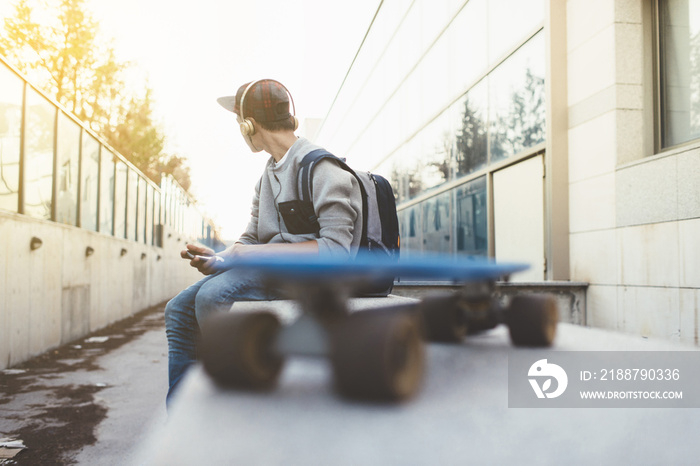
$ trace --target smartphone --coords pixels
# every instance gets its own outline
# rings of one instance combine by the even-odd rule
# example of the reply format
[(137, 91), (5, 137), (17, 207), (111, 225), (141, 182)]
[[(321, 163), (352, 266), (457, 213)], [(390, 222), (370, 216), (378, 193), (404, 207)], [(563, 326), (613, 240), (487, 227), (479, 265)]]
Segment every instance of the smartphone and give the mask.
[[(202, 260), (206, 260), (213, 256), (211, 256), (200, 254), (195, 254), (191, 251), (187, 250), (186, 254), (190, 259), (194, 259), (196, 257), (200, 258)], [(218, 256), (214, 256), (216, 261), (218, 262), (222, 262), (225, 260), (224, 259)]]

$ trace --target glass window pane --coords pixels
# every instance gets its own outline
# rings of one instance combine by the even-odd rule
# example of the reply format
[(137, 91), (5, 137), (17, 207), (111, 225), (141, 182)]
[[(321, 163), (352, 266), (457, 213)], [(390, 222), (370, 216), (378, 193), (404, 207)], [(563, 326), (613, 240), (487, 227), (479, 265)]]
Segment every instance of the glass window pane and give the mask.
[(63, 113), (59, 112), (58, 117), (57, 152), (56, 200), (56, 222), (77, 226), (79, 174), (80, 148), (80, 126)]
[(393, 168), (387, 177), (399, 191), (399, 196), (409, 198), (416, 196), (426, 190), (439, 186), (452, 178), (452, 155), (454, 151), (455, 137), (454, 122), (448, 109), (413, 138), (392, 157)]
[(532, 33), (536, 27), (542, 24), (544, 20), (544, 0), (489, 0), (489, 19), (488, 23), (489, 29), (489, 64), (499, 59), (512, 48), (525, 39), (527, 34)]
[(422, 85), (423, 89), (431, 91), (423, 93), (422, 111), (427, 115), (434, 115), (442, 110), (453, 101), (457, 94), (451, 91), (449, 84), (450, 73), (445, 72), (445, 64), (450, 63), (450, 45), (446, 36), (442, 36), (427, 53), (420, 62), (418, 69), (421, 75)]
[(448, 192), (429, 199), (421, 203), (423, 210), (423, 251), (427, 251), (443, 253), (448, 253), (452, 252), (452, 231), (451, 218), (450, 193)]
[(174, 184), (172, 183), (170, 193), (170, 219), (169, 224), (175, 231), (177, 228), (177, 224), (179, 201), (178, 192)]
[(409, 11), (404, 18), (396, 37), (393, 39), (399, 41), (399, 76), (403, 78), (416, 64), (424, 52), (421, 48), (421, 34), (417, 31), (421, 31), (421, 17), (419, 9), (415, 4), (412, 4)]
[(487, 41), (486, 18), (486, 0), (470, 0), (468, 4), (461, 10), (450, 26), (447, 35), (451, 50), (450, 52), (451, 58), (448, 65), (450, 71), (451, 95), (461, 95), (478, 77), (486, 72), (488, 64), (487, 49), (484, 45)]
[(123, 161), (119, 160), (116, 163), (115, 197), (114, 198), (115, 209), (114, 214), (114, 236), (121, 238), (126, 238), (126, 210), (127, 188), (127, 173), (128, 169), (126, 165)]
[(146, 202), (147, 198), (146, 193), (146, 180), (142, 177), (138, 176), (138, 186), (136, 214), (137, 218), (136, 229), (136, 241), (145, 243), (146, 217)]
[(20, 137), (21, 133), (23, 81), (13, 72), (4, 65), (0, 63), (0, 209), (17, 212), (18, 208), (19, 177)]
[(99, 188), (98, 178), (99, 172), (99, 155), (100, 145), (98, 141), (86, 132), (83, 132), (81, 162), (82, 166), (81, 173), (81, 201), (80, 205), (81, 219), (80, 226), (91, 231), (97, 231), (98, 188)]
[(163, 221), (163, 196), (160, 191), (156, 190), (155, 192), (154, 205), (154, 238), (153, 243), (155, 246), (162, 247)]
[(545, 141), (545, 115), (544, 62), (544, 34), (540, 33), (532, 39), (489, 75), (490, 111), (490, 148), (491, 162), (501, 160)]
[(482, 168), (486, 165), (487, 159), (488, 129), (487, 117), (488, 113), (488, 93), (487, 80), (485, 79), (470, 90), (464, 98), (457, 103), (457, 111), (459, 115), (459, 123), (457, 131), (455, 157), (457, 176), (466, 175)]
[(447, 110), (426, 127), (420, 134), (422, 160), (424, 165), (422, 170), (423, 184), (425, 189), (436, 187), (451, 179), (451, 158), (454, 151), (455, 135), (454, 129)]
[(161, 178), (160, 190), (161, 188), (160, 204), (161, 202), (161, 213), (160, 217), (162, 225), (169, 225), (170, 209), (169, 211), (170, 192), (170, 188), (169, 179), (166, 175)]
[(115, 201), (114, 197), (115, 189), (115, 172), (114, 155), (104, 147), (101, 151), (100, 174), (100, 186), (99, 209), (99, 214), (100, 226), (99, 231), (110, 235), (114, 234), (114, 207)]
[(181, 190), (178, 187), (177, 192), (177, 199), (175, 221), (176, 221), (175, 228), (178, 233), (184, 233), (184, 218), (185, 198)]
[(127, 190), (126, 205), (126, 238), (135, 242), (136, 238), (137, 205), (137, 193), (138, 173), (129, 167), (128, 172)]
[(171, 180), (168, 178), (166, 178), (166, 197), (164, 201), (165, 212), (164, 213), (164, 222), (167, 226), (172, 227), (174, 226), (174, 213), (175, 199), (174, 201), (175, 194), (174, 187)]
[(168, 211), (169, 216), (168, 221), (168, 226), (169, 226), (175, 229), (176, 221), (177, 199), (177, 192), (175, 186), (171, 181), (169, 188)]
[(146, 190), (146, 213), (145, 236), (145, 240), (146, 244), (153, 245), (154, 218), (154, 195), (155, 191), (153, 186), (148, 182)]
[(421, 150), (420, 137), (415, 137), (406, 144), (401, 152), (403, 153), (403, 158), (400, 166), (403, 189), (407, 200), (418, 195), (424, 190), (423, 170), (423, 164)]
[(34, 90), (27, 86), (27, 98), (24, 161), (25, 174), (24, 197), (24, 213), (33, 217), (50, 220), (52, 208), (53, 164), (56, 109), (50, 102)]
[(422, 246), (421, 208), (419, 204), (400, 211), (401, 253), (402, 257), (410, 257), (411, 252), (422, 252)]
[(488, 255), (486, 178), (481, 177), (457, 188), (455, 195), (456, 225), (456, 249), (458, 253), (484, 256)]
[(673, 146), (700, 137), (700, 39), (700, 0), (666, 0), (660, 2), (660, 35), (661, 61), (662, 133), (662, 147)]

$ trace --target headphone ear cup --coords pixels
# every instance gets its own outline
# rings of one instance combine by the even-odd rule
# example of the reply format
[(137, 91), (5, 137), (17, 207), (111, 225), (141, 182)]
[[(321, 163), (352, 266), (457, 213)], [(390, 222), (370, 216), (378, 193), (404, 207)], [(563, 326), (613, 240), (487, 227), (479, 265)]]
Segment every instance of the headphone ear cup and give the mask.
[(253, 123), (247, 118), (241, 122), (240, 125), (240, 130), (242, 135), (245, 136), (251, 136), (255, 134), (255, 129)]
[(296, 131), (297, 130), (299, 126), (299, 122), (296, 116), (292, 116), (294, 124), (294, 131)]

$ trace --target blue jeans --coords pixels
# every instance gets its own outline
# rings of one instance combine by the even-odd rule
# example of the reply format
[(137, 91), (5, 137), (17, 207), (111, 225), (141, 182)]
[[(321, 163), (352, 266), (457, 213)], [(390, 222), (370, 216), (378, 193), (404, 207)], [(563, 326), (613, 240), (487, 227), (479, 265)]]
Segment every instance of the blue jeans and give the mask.
[(165, 310), (165, 324), (169, 350), (168, 355), (169, 386), (166, 402), (170, 401), (173, 394), (188, 368), (196, 361), (197, 356), (196, 341), (199, 336), (201, 323), (213, 312), (228, 311), (234, 301), (249, 301), (274, 299), (277, 295), (264, 287), (257, 275), (240, 270), (233, 269), (207, 276), (184, 290), (167, 303)]

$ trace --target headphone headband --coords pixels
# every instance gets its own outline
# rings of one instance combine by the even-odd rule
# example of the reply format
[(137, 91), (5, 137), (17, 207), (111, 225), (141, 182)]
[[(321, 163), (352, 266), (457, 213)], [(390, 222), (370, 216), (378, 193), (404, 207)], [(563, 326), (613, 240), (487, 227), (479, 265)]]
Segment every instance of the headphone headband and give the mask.
[(296, 114), (295, 106), (293, 98), (291, 94), (287, 88), (280, 82), (276, 80), (272, 79), (260, 79), (250, 83), (246, 88), (241, 96), (239, 105), (240, 111), (240, 116), (242, 120), (245, 120), (246, 118), (244, 114), (244, 102), (248, 92), (250, 90), (257, 84), (266, 81), (270, 81), (276, 83), (284, 89), (290, 100), (292, 107), (293, 112), (291, 116), (295, 116)]

